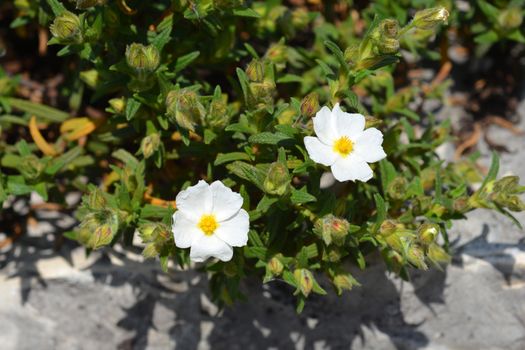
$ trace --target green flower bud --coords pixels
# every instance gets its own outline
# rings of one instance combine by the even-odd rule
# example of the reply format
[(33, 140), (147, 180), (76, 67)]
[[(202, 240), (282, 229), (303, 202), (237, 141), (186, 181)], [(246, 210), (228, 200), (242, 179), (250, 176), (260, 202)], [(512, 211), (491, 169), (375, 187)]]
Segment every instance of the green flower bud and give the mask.
[(519, 177), (517, 176), (506, 176), (498, 180), (493, 183), (493, 186), (491, 186), (492, 192), (514, 193), (519, 187)]
[(146, 159), (150, 157), (158, 150), (161, 143), (160, 135), (158, 133), (154, 133), (149, 135), (142, 139), (141, 144), (141, 148), (140, 148), (142, 153)]
[(88, 197), (87, 200), (87, 205), (90, 209), (94, 210), (98, 210), (105, 209), (107, 205), (107, 200), (103, 193), (100, 189), (96, 188), (96, 189), (90, 192)]
[(461, 213), (465, 213), (471, 209), (469, 202), (468, 197), (463, 196), (458, 198), (453, 201), (453, 207), (455, 211)]
[(416, 12), (416, 13), (413, 19), (412, 25), (419, 29), (427, 30), (434, 29), (438, 25), (445, 22), (448, 19), (449, 13), (444, 7), (437, 7), (433, 8), (427, 9)]
[(274, 195), (282, 196), (288, 191), (290, 183), (290, 177), (288, 169), (286, 165), (280, 162), (273, 162), (270, 166), (267, 174), (263, 184), (265, 192)]
[(379, 232), (383, 237), (387, 237), (393, 234), (399, 228), (399, 224), (392, 220), (387, 220), (383, 221), (380, 227)]
[(311, 92), (303, 98), (300, 108), (301, 112), (302, 115), (308, 118), (310, 118), (314, 116), (319, 109), (319, 95), (315, 92)]
[(306, 27), (310, 21), (309, 13), (307, 9), (303, 7), (299, 7), (292, 11), (291, 16), (291, 21), (294, 28), (301, 30), (305, 28), (307, 28)]
[(416, 244), (411, 244), (406, 253), (406, 257), (409, 262), (413, 265), (420, 269), (421, 269), (425, 270), (429, 268), (425, 262), (425, 258), (424, 251), (422, 247)]
[(416, 198), (415, 198), (413, 202), (413, 211), (415, 215), (420, 215), (426, 213), (430, 208), (432, 204), (432, 197), (428, 196), (420, 196)]
[(88, 248), (97, 249), (106, 245), (110, 244), (118, 230), (118, 217), (117, 213), (110, 209), (106, 209), (104, 210), (100, 210), (88, 213), (83, 219), (79, 226), (79, 230), (77, 236), (78, 241), (88, 247)]
[(394, 54), (398, 52), (400, 47), (400, 43), (397, 39), (393, 38), (383, 37), (377, 46), (380, 54)]
[(522, 10), (518, 7), (510, 7), (501, 11), (500, 12), (498, 18), (498, 23), (502, 29), (507, 30), (512, 30), (520, 27), (523, 21), (523, 17)]
[(322, 238), (326, 245), (330, 245), (332, 242), (337, 245), (341, 245), (344, 243), (345, 239), (349, 232), (350, 225), (348, 221), (344, 219), (335, 216), (331, 214), (328, 214), (315, 222), (314, 228), (314, 232)]
[(115, 113), (119, 113), (119, 114), (124, 112), (126, 107), (126, 100), (123, 98), (113, 98), (108, 101), (110, 106), (114, 111)]
[(209, 114), (208, 112), (207, 119), (208, 125), (214, 129), (218, 130), (222, 130), (223, 128), (227, 126), (232, 116), (229, 114), (226, 102), (221, 99), (213, 99), (210, 104)]
[(401, 177), (395, 177), (392, 182), (388, 185), (387, 192), (390, 197), (395, 200), (402, 200), (406, 198), (408, 183), (406, 179), (407, 178)]
[(141, 44), (137, 43), (133, 43), (127, 46), (125, 55), (126, 57), (127, 64), (132, 68), (138, 73), (139, 79), (143, 79), (150, 73), (154, 72), (159, 65), (160, 61), (160, 54), (158, 50), (155, 46), (151, 45), (145, 46)]
[(430, 244), (435, 241), (436, 238), (439, 232), (439, 227), (437, 224), (431, 223), (424, 223), (419, 227), (417, 232), (419, 239), (422, 243), (426, 245)]
[(264, 64), (261, 60), (255, 59), (253, 59), (248, 65), (246, 69), (246, 74), (251, 81), (254, 82), (262, 82), (264, 79), (265, 75), (265, 71)]
[(344, 253), (339, 246), (331, 245), (327, 247), (326, 247), (323, 252), (323, 258), (322, 256), (323, 261), (334, 262), (338, 262), (342, 259), (345, 254)]
[(300, 268), (302, 269), (296, 269), (294, 272), (294, 277), (298, 286), (298, 290), (306, 297), (310, 294), (314, 286), (314, 277), (312, 273), (307, 269)]
[(167, 115), (171, 118), (181, 127), (195, 132), (195, 125), (205, 116), (205, 110), (201, 103), (200, 103), (198, 95), (193, 91), (188, 89), (183, 89), (181, 90), (175, 90), (169, 92), (166, 99)]
[(399, 24), (397, 20), (391, 19), (386, 19), (382, 21), (381, 22), (379, 26), (380, 30), (380, 31), (383, 36), (383, 37), (392, 38), (397, 38), (399, 30)]
[(96, 69), (93, 69), (89, 70), (80, 72), (80, 79), (89, 86), (89, 87), (94, 89), (98, 85), (99, 79), (99, 74), (97, 70)]
[(252, 94), (253, 98), (253, 103), (262, 107), (266, 107), (274, 103), (272, 97), (275, 91), (276, 86), (274, 82), (268, 81), (264, 81), (260, 83), (255, 82), (249, 83), (250, 90)]
[(354, 285), (358, 285), (357, 281), (349, 274), (338, 274), (333, 277), (332, 281), (336, 289), (338, 295), (342, 294), (344, 290), (348, 290), (348, 291), (352, 290), (352, 289)]
[(450, 255), (445, 251), (442, 247), (435, 243), (432, 243), (428, 248), (427, 256), (431, 261), (437, 265), (442, 264), (446, 264), (450, 263), (451, 259)]
[(45, 168), (44, 162), (43, 164), (36, 155), (30, 154), (31, 155), (24, 156), (21, 161), (19, 165), (19, 170), (22, 175), (27, 179), (32, 180), (37, 179), (43, 172)]
[(82, 27), (80, 19), (77, 15), (68, 11), (64, 11), (62, 14), (56, 17), (50, 27), (50, 30), (53, 36), (58, 39), (61, 43), (68, 44), (78, 44), (82, 42), (83, 38)]
[(287, 57), (287, 48), (283, 41), (279, 42), (271, 45), (267, 51), (266, 54), (266, 58), (267, 58), (273, 63), (277, 65), (286, 63)]
[(159, 252), (155, 243), (147, 243), (142, 252), (143, 257), (147, 259), (153, 258), (159, 255)]
[(267, 266), (268, 270), (270, 271), (273, 276), (277, 276), (281, 275), (284, 269), (284, 266), (282, 262), (277, 255), (273, 257), (272, 257), (268, 263)]

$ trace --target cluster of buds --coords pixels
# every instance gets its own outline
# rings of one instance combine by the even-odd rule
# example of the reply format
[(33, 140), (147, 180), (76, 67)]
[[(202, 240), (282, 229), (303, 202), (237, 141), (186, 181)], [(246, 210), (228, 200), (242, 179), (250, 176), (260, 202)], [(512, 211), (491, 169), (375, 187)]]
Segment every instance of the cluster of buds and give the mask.
[(166, 98), (166, 108), (168, 117), (173, 120), (178, 125), (183, 128), (194, 132), (196, 124), (203, 120), (206, 113), (205, 109), (201, 102), (199, 97), (195, 91), (188, 89), (182, 89), (180, 90), (174, 90), (169, 92)]
[(82, 43), (83, 39), (83, 26), (81, 20), (77, 15), (73, 13), (68, 11), (64, 11), (63, 13), (56, 17), (50, 27), (50, 30), (52, 34), (60, 43), (65, 44), (78, 44)]
[(249, 103), (260, 108), (273, 105), (273, 96), (276, 87), (269, 62), (265, 60), (255, 59), (248, 64), (246, 70), (246, 74), (249, 80)]
[(139, 226), (139, 234), (143, 241), (146, 245), (144, 248), (142, 253), (145, 258), (152, 258), (164, 253), (167, 249), (169, 250), (173, 243), (171, 241), (172, 236), (170, 228), (166, 225), (162, 223), (146, 223)]
[(313, 232), (322, 238), (326, 245), (331, 245), (332, 243), (338, 246), (343, 245), (348, 234), (349, 233), (350, 225), (348, 221), (342, 218), (339, 218), (331, 214), (329, 214), (320, 219), (318, 219), (315, 223)]
[(506, 208), (512, 211), (521, 211), (525, 210), (525, 203), (517, 196), (525, 192), (525, 186), (519, 186), (519, 177), (515, 176), (507, 176), (497, 180), (489, 181), (483, 188), (481, 188), (472, 195), (469, 200), (469, 205), (474, 208), (487, 208), (491, 209)]
[(286, 165), (282, 162), (273, 162), (269, 167), (266, 177), (263, 184), (265, 192), (269, 194), (274, 195), (281, 196), (287, 193), (290, 187), (290, 176), (289, 171)]

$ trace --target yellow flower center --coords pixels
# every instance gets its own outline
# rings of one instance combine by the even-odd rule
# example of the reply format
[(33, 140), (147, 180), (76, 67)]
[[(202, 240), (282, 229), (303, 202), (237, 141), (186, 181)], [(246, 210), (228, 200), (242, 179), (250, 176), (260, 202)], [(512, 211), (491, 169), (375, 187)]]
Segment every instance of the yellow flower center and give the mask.
[(209, 236), (213, 234), (218, 227), (219, 225), (214, 215), (204, 214), (201, 218), (197, 226), (202, 230), (205, 235)]
[(333, 150), (337, 153), (339, 153), (342, 157), (346, 157), (347, 156), (352, 152), (353, 148), (353, 142), (346, 136), (342, 136), (334, 143)]

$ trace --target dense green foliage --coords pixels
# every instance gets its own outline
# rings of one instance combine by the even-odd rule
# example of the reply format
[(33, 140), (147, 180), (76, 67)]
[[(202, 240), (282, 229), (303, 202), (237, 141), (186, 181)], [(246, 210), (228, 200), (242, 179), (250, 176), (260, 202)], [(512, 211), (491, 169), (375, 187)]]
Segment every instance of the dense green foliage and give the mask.
[[(16, 97), (21, 78), (0, 71), (0, 202), (35, 191), (47, 201), (65, 204), (66, 193), (79, 190), (85, 194), (76, 214), (80, 222), (77, 230), (65, 234), (94, 250), (119, 242), (130, 246), (136, 233), (143, 239), (145, 257), (158, 257), (166, 270), (170, 260), (186, 267), (190, 263), (187, 249), (176, 249), (170, 229), (177, 193), (200, 180), (220, 180), (244, 197), (243, 209), (250, 213), (249, 245), (236, 249), (231, 262), (208, 261), (205, 267), (210, 273), (211, 288), (218, 303), (230, 303), (240, 296), (239, 283), (247, 275), (259, 274), (264, 282), (279, 278), (296, 288), (299, 311), (310, 293), (326, 294), (312, 273), (323, 272), (338, 293), (357, 285), (344, 261), (366, 268), (366, 255), (379, 251), (389, 269), (408, 279), (409, 267), (422, 268), (449, 262), (447, 232), (454, 220), (477, 208), (490, 208), (507, 215), (525, 208), (517, 194), (525, 191), (514, 176), (497, 180), (498, 156), (485, 178), (476, 165), (474, 156), (449, 165), (440, 160), (435, 150), (450, 139), (450, 123), (437, 121), (433, 114), (415, 106), (414, 100), (440, 99), (449, 81), (399, 88), (392, 75), (404, 49), (416, 58), (440, 59), (445, 36), (438, 34), (447, 21), (458, 32), (470, 30), (465, 39), (478, 46), (478, 55), (500, 40), (523, 41), (522, 1), (471, 2), (468, 9), (456, 9), (452, 1), (404, 1), (378, 0), (364, 6), (343, 1), (305, 1), (297, 7), (280, 0), (256, 1), (228, 0), (96, 1), (16, 0), (12, 4), (17, 13), (10, 30), (34, 30), (37, 23), (51, 30), (49, 45), (58, 46), (57, 61), (67, 72), (68, 79), (61, 90), (63, 104), (52, 107)], [(320, 176), (329, 169), (313, 162), (304, 148), (303, 137), (314, 134), (311, 119), (322, 105), (331, 107), (339, 101), (346, 111), (364, 114), (368, 125), (382, 130), (387, 158), (373, 165), (374, 178), (367, 182), (345, 182), (321, 189)], [(88, 105), (106, 111), (87, 117)], [(475, 191), (472, 184), (483, 182)], [(432, 3), (436, 8), (422, 9)]]

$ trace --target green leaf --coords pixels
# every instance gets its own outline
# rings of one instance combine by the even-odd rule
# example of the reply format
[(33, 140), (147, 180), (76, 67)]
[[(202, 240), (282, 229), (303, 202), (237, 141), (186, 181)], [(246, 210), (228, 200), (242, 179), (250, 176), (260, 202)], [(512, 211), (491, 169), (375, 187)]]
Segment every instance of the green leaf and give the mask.
[(250, 136), (249, 141), (250, 143), (265, 144), (275, 145), (282, 141), (289, 140), (293, 140), (290, 136), (281, 132), (272, 133), (270, 132), (263, 132), (258, 134)]
[(129, 98), (126, 103), (126, 108), (125, 112), (126, 118), (128, 121), (133, 119), (140, 108), (141, 107), (141, 103), (133, 98)]
[(114, 151), (111, 156), (121, 161), (127, 166), (129, 166), (134, 169), (138, 167), (139, 163), (137, 159), (132, 154), (127, 151), (123, 149), (118, 149), (120, 150)]
[(235, 175), (241, 178), (250, 182), (258, 187), (262, 190), (264, 189), (263, 183), (266, 176), (265, 172), (264, 172), (256, 167), (246, 163), (239, 161), (234, 162), (227, 165), (228, 170), (232, 172)]
[(177, 58), (174, 70), (176, 73), (179, 72), (185, 68), (190, 64), (196, 59), (200, 56), (200, 51), (194, 51), (190, 53)]
[(293, 204), (301, 204), (318, 201), (316, 197), (308, 193), (307, 190), (306, 186), (305, 186), (299, 190), (295, 189), (292, 189), (291, 200)]
[(227, 154), (219, 153), (217, 156), (215, 162), (214, 160), (214, 165), (219, 165), (232, 162), (233, 161), (243, 160), (250, 161), (250, 156), (243, 152), (232, 152), (230, 153), (225, 153)]
[(258, 18), (262, 17), (256, 11), (250, 8), (237, 8), (232, 11), (234, 15), (240, 17)]
[(9, 105), (17, 109), (35, 116), (42, 119), (53, 122), (63, 122), (71, 116), (67, 113), (59, 110), (48, 106), (24, 100), (15, 98), (5, 98), (5, 102)]
[(488, 174), (487, 175), (483, 181), (480, 189), (483, 189), (487, 184), (487, 183), (495, 180), (499, 171), (499, 157), (497, 153), (493, 151), (492, 155), (492, 159)]
[(327, 48), (333, 53), (339, 63), (342, 70), (346, 72), (348, 71), (348, 66), (344, 57), (344, 54), (337, 44), (327, 39), (324, 43)]
[(62, 13), (66, 11), (66, 9), (62, 3), (57, 0), (47, 0), (47, 2), (51, 8), (52, 11), (55, 16), (60, 16)]

